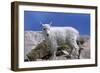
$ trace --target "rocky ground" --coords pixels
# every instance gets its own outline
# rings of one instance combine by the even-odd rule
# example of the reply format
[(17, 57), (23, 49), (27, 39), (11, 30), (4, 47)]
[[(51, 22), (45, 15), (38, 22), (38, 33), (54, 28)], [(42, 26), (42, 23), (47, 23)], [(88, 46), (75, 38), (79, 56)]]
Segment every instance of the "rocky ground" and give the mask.
[[(48, 45), (44, 39), (44, 38), (41, 32), (39, 31), (40, 32), (29, 31), (25, 31), (24, 34), (24, 57), (25, 61), (30, 61), (45, 60), (49, 60), (49, 59), (51, 55), (50, 51), (49, 50)], [(80, 48), (81, 46), (82, 50), (80, 54), (80, 59), (89, 59), (90, 57), (90, 37), (87, 35), (81, 35), (79, 39), (81, 43)], [(69, 56), (63, 55), (65, 54), (61, 52), (64, 51), (70, 51), (70, 49), (67, 45), (67, 48), (66, 46), (63, 46), (59, 47), (56, 56), (57, 54), (57, 59), (60, 60), (73, 59), (68, 57)]]

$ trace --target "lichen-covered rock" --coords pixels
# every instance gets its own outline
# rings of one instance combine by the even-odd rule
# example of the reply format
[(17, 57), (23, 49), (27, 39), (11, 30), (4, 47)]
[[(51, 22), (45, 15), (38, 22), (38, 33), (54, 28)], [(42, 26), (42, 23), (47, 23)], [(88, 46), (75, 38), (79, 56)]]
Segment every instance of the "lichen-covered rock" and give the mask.
[(64, 51), (68, 52), (67, 53), (68, 56), (71, 51), (70, 47), (67, 45), (61, 45), (63, 46), (59, 46), (57, 49), (57, 51), (56, 55), (59, 56), (64, 55)]
[[(50, 56), (50, 52), (48, 46), (48, 45), (45, 40), (39, 44), (27, 54), (28, 60), (30, 61), (34, 61), (38, 59), (46, 59)], [(48, 56), (48, 57), (47, 58), (47, 56)]]

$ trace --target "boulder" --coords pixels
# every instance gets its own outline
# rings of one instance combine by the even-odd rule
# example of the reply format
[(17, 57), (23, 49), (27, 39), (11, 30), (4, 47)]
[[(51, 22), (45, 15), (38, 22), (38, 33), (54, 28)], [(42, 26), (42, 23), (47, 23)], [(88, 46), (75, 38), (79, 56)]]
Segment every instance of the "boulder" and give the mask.
[(45, 40), (39, 44), (28, 53), (27, 56), (29, 61), (34, 61), (40, 59), (48, 59), (50, 56), (50, 49), (49, 51), (48, 45)]

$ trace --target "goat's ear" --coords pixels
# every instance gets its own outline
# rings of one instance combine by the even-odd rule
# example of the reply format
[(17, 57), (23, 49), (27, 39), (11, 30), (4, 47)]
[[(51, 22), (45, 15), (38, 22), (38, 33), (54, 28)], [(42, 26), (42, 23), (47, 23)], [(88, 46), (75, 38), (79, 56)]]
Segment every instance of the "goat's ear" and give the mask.
[(52, 22), (52, 21), (48, 24), (51, 26)]
[(41, 25), (44, 26), (44, 24)]
[(42, 26), (45, 25), (41, 22), (40, 23)]

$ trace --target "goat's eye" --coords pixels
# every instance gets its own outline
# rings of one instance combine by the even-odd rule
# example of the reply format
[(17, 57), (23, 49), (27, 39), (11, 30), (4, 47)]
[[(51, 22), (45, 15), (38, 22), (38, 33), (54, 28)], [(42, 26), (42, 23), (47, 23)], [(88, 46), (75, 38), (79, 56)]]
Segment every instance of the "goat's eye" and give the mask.
[(45, 28), (42, 30), (47, 30)]

